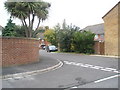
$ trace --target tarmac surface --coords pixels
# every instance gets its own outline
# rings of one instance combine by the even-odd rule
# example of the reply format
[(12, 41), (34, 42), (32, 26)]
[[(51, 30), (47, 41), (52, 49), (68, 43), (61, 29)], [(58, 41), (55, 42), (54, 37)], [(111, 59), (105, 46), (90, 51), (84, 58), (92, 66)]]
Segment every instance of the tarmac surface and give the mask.
[(29, 72), (37, 70), (44, 70), (48, 68), (52, 67), (60, 63), (59, 62), (59, 61), (50, 57), (40, 56), (40, 61), (34, 63), (22, 65), (16, 66), (6, 67), (2, 68), (2, 75), (6, 75), (15, 74)]
[[(64, 88), (69, 90), (69, 88), (111, 88), (118, 88), (118, 76), (119, 78), (117, 71), (119, 72), (118, 63), (118, 59), (116, 58), (102, 57), (86, 55), (76, 54), (63, 53), (59, 53), (51, 52), (49, 53), (43, 50), (40, 50), (40, 56), (41, 64), (29, 64), (28, 66), (24, 65), (19, 66), (19, 68), (18, 70), (16, 69), (17, 73), (19, 70), (19, 73), (18, 73), (11, 75), (10, 75), (11, 72), (9, 71), (10, 73), (6, 74), (2, 77), (2, 87), (5, 88)], [(42, 60), (46, 60), (44, 62), (46, 61), (46, 64), (41, 68), (39, 68), (39, 65), (43, 65), (42, 61)], [(51, 63), (52, 61), (50, 60), (54, 60), (53, 63)], [(23, 66), (28, 68), (23, 68)], [(21, 72), (20, 71), (20, 69), (22, 69)], [(45, 72), (41, 72), (44, 71), (45, 69)], [(29, 69), (32, 68), (31, 70)], [(11, 71), (13, 70), (12, 68)], [(34, 70), (33, 68), (34, 66)], [(108, 69), (109, 67), (109, 71)]]
[[(60, 61), (51, 57), (47, 56), (46, 58), (46, 55), (42, 54), (44, 55), (40, 55), (40, 60), (37, 62), (36, 62), (29, 64), (14, 66), (6, 67), (2, 68), (2, 75), (7, 75), (21, 73), (29, 72), (37, 70), (43, 70), (48, 68), (53, 67), (56, 65), (60, 66), (58, 65), (60, 62)], [(103, 56), (101, 57), (105, 57), (107, 56)], [(95, 56), (97, 55), (92, 55)], [(0, 74), (1, 76), (1, 71)], [(114, 58), (116, 58), (115, 56)]]

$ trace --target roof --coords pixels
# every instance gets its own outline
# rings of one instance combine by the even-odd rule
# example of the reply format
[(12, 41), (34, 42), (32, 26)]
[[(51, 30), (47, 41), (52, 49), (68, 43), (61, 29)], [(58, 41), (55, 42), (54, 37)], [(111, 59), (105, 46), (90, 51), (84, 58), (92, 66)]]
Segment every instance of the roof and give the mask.
[(120, 0), (114, 7), (105, 14), (102, 18), (103, 18), (107, 15), (119, 4), (120, 4)]
[(92, 33), (99, 34), (104, 34), (104, 24), (103, 23), (99, 24), (93, 25), (88, 26), (81, 30), (87, 31), (91, 31)]

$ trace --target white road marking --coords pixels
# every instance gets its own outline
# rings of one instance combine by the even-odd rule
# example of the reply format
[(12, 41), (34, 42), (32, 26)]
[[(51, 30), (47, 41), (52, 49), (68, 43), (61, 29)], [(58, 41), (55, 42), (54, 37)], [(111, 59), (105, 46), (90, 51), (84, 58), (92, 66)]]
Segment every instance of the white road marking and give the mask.
[(72, 62), (64, 61), (64, 63), (69, 64), (73, 63)]
[(112, 76), (105, 78), (95, 81), (93, 82), (96, 83), (97, 83), (107, 80), (120, 76), (120, 75), (116, 75)]
[(119, 73), (120, 73), (119, 71), (114, 71), (112, 72)]
[(9, 78), (6, 80), (12, 80), (14, 78)]
[(89, 68), (96, 69), (100, 69), (104, 67), (98, 66), (94, 66)]
[(87, 66), (92, 67), (93, 65), (88, 64), (84, 64)]
[(88, 66), (83, 64), (83, 65), (80, 66), (82, 67), (90, 67)]
[(88, 68), (95, 69), (103, 71), (112, 72), (116, 73), (120, 73), (118, 70), (117, 72), (117, 69), (107, 67), (97, 66), (89, 64), (86, 64), (74, 62), (64, 61), (65, 64), (79, 66)]
[(75, 86), (73, 87), (70, 88), (79, 88)]
[(15, 80), (18, 80), (24, 78), (22, 77), (14, 77)]
[(111, 70), (116, 71), (118, 69), (110, 68), (105, 68)]
[(111, 69), (103, 68), (105, 69), (101, 69), (101, 70), (106, 71), (113, 71)]
[(73, 65), (80, 66), (83, 64), (81, 63), (76, 63)]

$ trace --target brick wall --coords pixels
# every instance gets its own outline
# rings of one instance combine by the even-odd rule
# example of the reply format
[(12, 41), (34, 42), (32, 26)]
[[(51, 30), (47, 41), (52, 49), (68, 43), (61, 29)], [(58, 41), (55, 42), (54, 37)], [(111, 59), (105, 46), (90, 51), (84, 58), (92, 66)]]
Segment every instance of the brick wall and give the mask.
[(95, 53), (95, 54), (104, 55), (104, 42), (95, 41), (94, 49)]
[(103, 17), (105, 30), (105, 54), (108, 55), (117, 55), (118, 57), (118, 48), (119, 50), (118, 45), (118, 40), (120, 37), (120, 35), (117, 34), (119, 34), (118, 31), (120, 31), (120, 29), (118, 29), (119, 26), (118, 19), (119, 21), (118, 17), (118, 13), (120, 13), (120, 10), (119, 9), (120, 7), (117, 7), (120, 5), (120, 2), (114, 7)]
[(22, 38), (0, 38), (0, 42), (1, 40), (2, 39), (2, 53), (1, 52), (0, 54), (2, 54), (2, 64), (3, 67), (7, 66), (16, 65), (26, 64), (38, 61), (39, 59), (39, 40), (31, 39)]
[(118, 22), (118, 55), (120, 59), (120, 3), (119, 1), (118, 8), (118, 19), (119, 17)]

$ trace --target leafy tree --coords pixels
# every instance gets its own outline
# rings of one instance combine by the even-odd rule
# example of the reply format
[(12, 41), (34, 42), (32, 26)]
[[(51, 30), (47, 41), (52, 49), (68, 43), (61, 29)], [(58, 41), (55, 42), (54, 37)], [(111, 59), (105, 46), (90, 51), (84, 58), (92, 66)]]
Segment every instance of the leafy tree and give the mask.
[(60, 45), (61, 38), (62, 37), (60, 37), (62, 33), (61, 34), (61, 30), (60, 27), (61, 29), (59, 22), (54, 28), (56, 36), (56, 40), (57, 44), (56, 46), (58, 46), (58, 51), (61, 51), (61, 45), (60, 47), (61, 43)]
[(49, 26), (45, 26), (45, 30), (49, 30)]
[(93, 48), (94, 42), (94, 34), (90, 32), (85, 32), (87, 31), (83, 32), (75, 32), (74, 35), (73, 42), (74, 48), (76, 52), (85, 53), (93, 53), (94, 52)]
[(16, 27), (15, 23), (12, 23), (12, 20), (10, 16), (10, 19), (9, 19), (7, 24), (3, 30), (2, 32), (2, 36), (15, 36), (16, 35), (15, 28)]
[(92, 53), (94, 52), (93, 48), (94, 42), (94, 34), (90, 32), (86, 31), (82, 32), (81, 30), (80, 32), (80, 28), (76, 26), (71, 24), (72, 25), (67, 25), (65, 21), (65, 19), (62, 25), (62, 29), (60, 26), (60, 24), (56, 25), (54, 28), (54, 30), (46, 30), (44, 36), (47, 38), (45, 39), (55, 45), (58, 45), (58, 50), (64, 52), (71, 52), (75, 51), (73, 52), (86, 53)]
[(73, 51), (72, 48), (72, 42), (73, 34), (74, 32), (79, 30), (79, 28), (75, 26), (74, 27), (71, 23), (71, 25), (67, 25), (65, 20), (64, 20), (62, 25), (62, 29), (60, 29), (60, 25), (58, 24), (55, 28), (56, 35), (58, 43), (58, 48), (59, 46), (60, 51), (66, 52), (70, 52)]
[(57, 47), (57, 43), (55, 31), (51, 29), (47, 30), (46, 30), (44, 34), (46, 40), (52, 44), (52, 45), (56, 45)]
[[(44, 21), (48, 16), (48, 10), (51, 5), (50, 4), (46, 2), (41, 1), (39, 2), (5, 2), (5, 7), (7, 10), (11, 15), (13, 17), (20, 19), (22, 23), (25, 28), (26, 37), (31, 37), (35, 35), (37, 31), (41, 21)], [(38, 19), (38, 23), (36, 28), (34, 32), (33, 31), (33, 26), (34, 22), (36, 16)], [(26, 21), (28, 20), (28, 25)]]
[(26, 37), (25, 32), (25, 27), (23, 26), (16, 25), (15, 29), (16, 35), (15, 33), (15, 37)]

